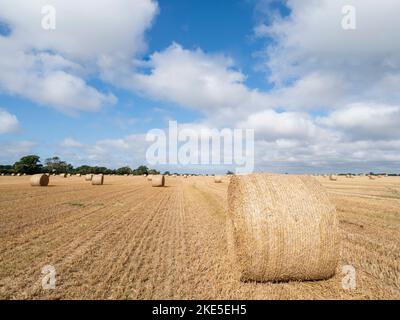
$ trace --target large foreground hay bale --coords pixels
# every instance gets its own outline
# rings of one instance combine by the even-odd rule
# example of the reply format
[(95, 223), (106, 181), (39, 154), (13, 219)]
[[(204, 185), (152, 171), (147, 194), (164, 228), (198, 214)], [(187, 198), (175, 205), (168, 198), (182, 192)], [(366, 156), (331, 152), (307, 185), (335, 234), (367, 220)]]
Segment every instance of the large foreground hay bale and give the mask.
[(46, 174), (35, 174), (30, 178), (30, 182), (31, 186), (47, 186), (49, 183), (49, 176)]
[(222, 183), (222, 177), (220, 176), (215, 176), (214, 178), (214, 182), (217, 183)]
[(326, 279), (334, 275), (339, 255), (338, 240), (338, 223), (335, 207), (330, 203), (326, 191), (317, 180), (309, 176), (284, 175), (272, 174), (254, 174), (245, 176), (233, 176), (228, 188), (229, 224), (228, 228), (231, 232), (228, 238), (232, 239), (232, 248), (242, 280), (269, 281), (312, 280)]
[(85, 177), (85, 181), (91, 181), (93, 177), (93, 174), (86, 174)]
[(97, 174), (99, 175), (94, 175), (91, 180), (92, 185), (103, 185), (104, 179), (104, 175), (102, 174)]
[(152, 187), (163, 187), (165, 184), (165, 177), (162, 175), (156, 175), (152, 177)]

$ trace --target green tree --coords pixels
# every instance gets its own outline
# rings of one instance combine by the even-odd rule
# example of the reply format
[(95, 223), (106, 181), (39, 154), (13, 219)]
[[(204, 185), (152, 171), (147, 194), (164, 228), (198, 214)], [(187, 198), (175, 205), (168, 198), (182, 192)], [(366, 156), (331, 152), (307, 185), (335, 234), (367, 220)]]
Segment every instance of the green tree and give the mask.
[(73, 166), (64, 161), (62, 161), (59, 157), (55, 156), (56, 157), (49, 158), (45, 160), (45, 166), (44, 168), (46, 172), (54, 173), (58, 174), (59, 173), (72, 173), (73, 171)]
[(132, 173), (132, 169), (129, 167), (122, 167), (116, 170), (116, 172), (117, 174), (122, 175), (126, 174), (130, 174)]
[(140, 166), (135, 170), (137, 175), (139, 175), (148, 174), (149, 170), (147, 166), (142, 165)]
[(23, 157), (18, 161), (14, 164), (13, 168), (14, 172), (19, 173), (31, 174), (40, 173), (42, 170), (42, 166), (40, 163), (40, 157), (36, 155), (29, 155)]

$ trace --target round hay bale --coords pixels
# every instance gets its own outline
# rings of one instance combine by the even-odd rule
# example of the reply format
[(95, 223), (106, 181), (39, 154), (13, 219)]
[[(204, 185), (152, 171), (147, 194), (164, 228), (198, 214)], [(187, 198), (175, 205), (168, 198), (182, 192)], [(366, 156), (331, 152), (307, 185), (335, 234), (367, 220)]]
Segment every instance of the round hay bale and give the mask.
[(104, 175), (102, 174), (98, 174), (100, 175), (94, 175), (91, 180), (92, 185), (103, 185), (104, 179)]
[(152, 187), (163, 187), (165, 184), (165, 177), (162, 175), (156, 175), (152, 177)]
[(371, 175), (367, 176), (370, 178), (368, 179), (375, 180), (375, 176)]
[(62, 173), (61, 172), (60, 177), (67, 178), (67, 174), (66, 173)]
[(86, 174), (85, 177), (85, 181), (91, 181), (93, 177), (93, 174)]
[(11, 176), (15, 176), (15, 173), (11, 173)]
[(222, 177), (220, 176), (215, 176), (214, 178), (214, 182), (217, 183), (222, 183)]
[(31, 186), (47, 186), (49, 183), (49, 176), (46, 174), (36, 174), (32, 176), (31, 175), (30, 182)]
[(21, 173), (17, 173), (17, 176), (21, 176)]
[(335, 175), (330, 175), (329, 178), (329, 180), (333, 181), (337, 181), (338, 179), (339, 178)]
[(147, 178), (148, 181), (152, 181), (153, 175), (148, 175)]
[(230, 222), (228, 228), (232, 232), (230, 236), (233, 240), (233, 251), (242, 280), (267, 281), (313, 280), (327, 279), (334, 275), (339, 256), (339, 241), (338, 222), (335, 208), (330, 202), (326, 191), (318, 181), (311, 176), (267, 174), (253, 174), (244, 176), (232, 176), (228, 189), (228, 203)]

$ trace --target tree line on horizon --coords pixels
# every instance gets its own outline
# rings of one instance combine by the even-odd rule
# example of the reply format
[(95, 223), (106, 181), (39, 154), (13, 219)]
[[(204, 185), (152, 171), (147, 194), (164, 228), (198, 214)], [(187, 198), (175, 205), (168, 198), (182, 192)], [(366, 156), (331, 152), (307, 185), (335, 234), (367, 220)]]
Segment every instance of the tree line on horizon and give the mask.
[(30, 174), (44, 173), (57, 174), (65, 173), (70, 174), (114, 174), (120, 175), (129, 174), (137, 175), (150, 174), (160, 174), (160, 172), (154, 169), (151, 169), (146, 166), (142, 165), (135, 169), (132, 169), (128, 166), (123, 167), (116, 169), (110, 169), (106, 167), (83, 165), (75, 168), (70, 164), (56, 156), (51, 158), (47, 158), (44, 162), (44, 164), (41, 164), (40, 157), (36, 155), (28, 155), (23, 157), (12, 165), (0, 165), (0, 174), (11, 174), (13, 173)]

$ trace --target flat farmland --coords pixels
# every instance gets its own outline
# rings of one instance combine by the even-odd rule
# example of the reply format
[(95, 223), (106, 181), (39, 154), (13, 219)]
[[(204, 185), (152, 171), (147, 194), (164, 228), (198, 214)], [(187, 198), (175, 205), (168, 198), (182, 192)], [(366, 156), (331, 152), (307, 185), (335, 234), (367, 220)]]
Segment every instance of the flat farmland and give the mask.
[[(338, 182), (320, 177), (316, 178), (328, 189), (331, 201), (336, 205), (340, 223), (341, 241), (341, 256), (336, 275), (330, 280), (281, 283), (240, 282), (235, 263), (227, 250), (227, 189), (230, 178), (224, 177), (222, 183), (216, 184), (212, 177), (166, 177), (166, 187), (154, 189), (145, 177), (128, 177), (106, 176), (103, 186), (93, 186), (82, 177), (51, 177), (49, 187), (30, 187), (28, 177), (18, 177), (0, 177), (0, 298), (5, 299), (387, 299), (400, 299), (400, 177), (386, 177), (370, 181), (367, 177), (345, 178), (340, 176)], [(356, 269), (356, 289), (348, 290), (342, 289), (342, 268), (347, 264)], [(42, 289), (42, 267), (52, 264), (56, 271), (56, 288), (48, 290)]]

